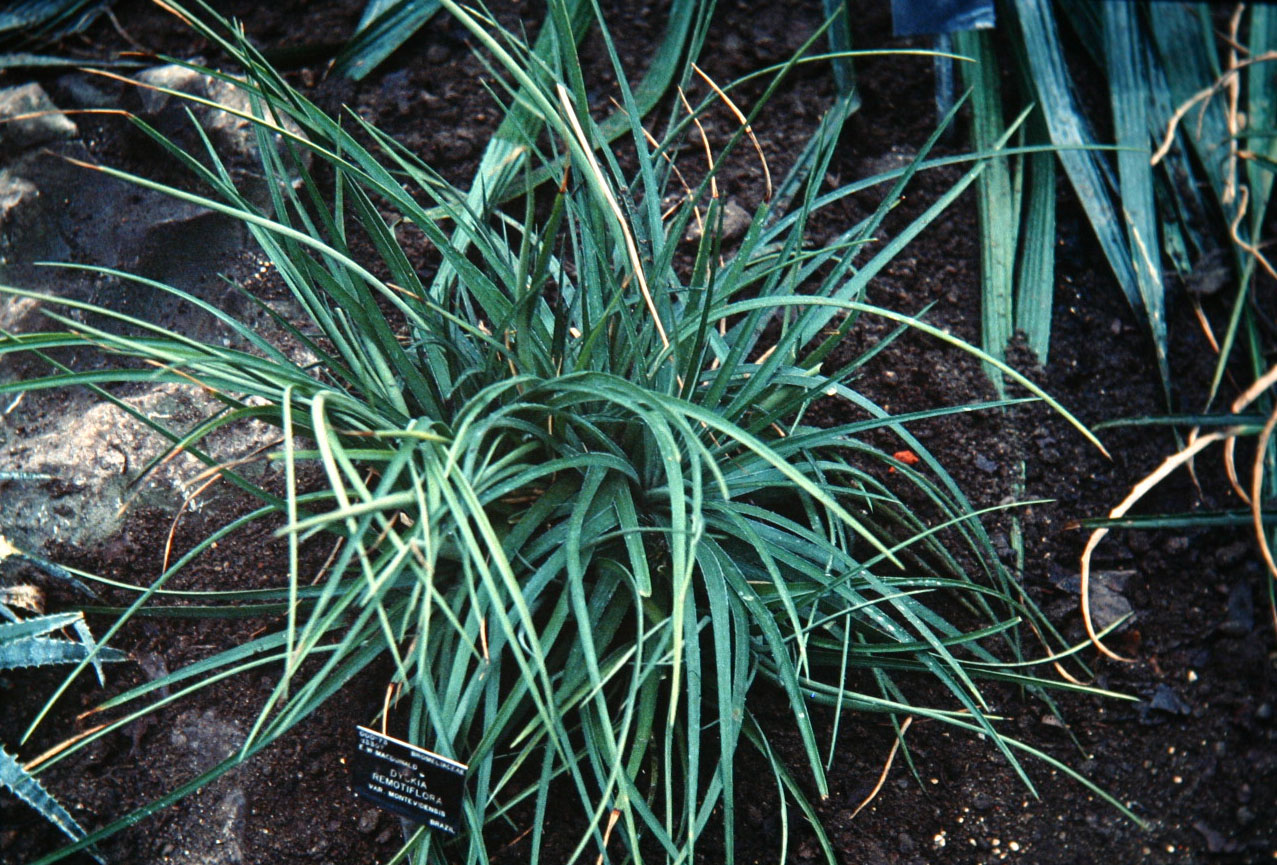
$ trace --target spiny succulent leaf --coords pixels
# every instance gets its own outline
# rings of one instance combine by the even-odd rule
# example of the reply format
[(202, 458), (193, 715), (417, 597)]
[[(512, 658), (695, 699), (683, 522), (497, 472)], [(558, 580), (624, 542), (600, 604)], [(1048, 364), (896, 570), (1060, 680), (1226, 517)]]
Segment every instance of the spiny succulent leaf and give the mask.
[(60, 613), (22, 620), (12, 624), (0, 625), (0, 646), (6, 645), (19, 639), (34, 636), (41, 636), (71, 625), (76, 621), (83, 618), (81, 613)]
[(97, 646), (88, 625), (81, 617), (71, 624), (84, 647), (91, 653), (92, 663), (100, 685), (105, 686), (105, 679), (102, 667), (103, 657), (102, 651), (94, 652)]
[[(90, 646), (61, 639), (38, 636), (26, 637), (0, 645), (0, 670), (50, 665), (64, 663), (77, 663), (86, 659), (92, 650)], [(97, 657), (102, 661), (115, 662), (127, 659), (127, 655), (115, 649), (106, 648), (100, 650)]]
[[(15, 757), (0, 747), (0, 783), (17, 797), (40, 813), (43, 817), (72, 839), (77, 841), (85, 835), (84, 830), (70, 814)], [(90, 852), (98, 862), (105, 862), (102, 858), (90, 848)]]

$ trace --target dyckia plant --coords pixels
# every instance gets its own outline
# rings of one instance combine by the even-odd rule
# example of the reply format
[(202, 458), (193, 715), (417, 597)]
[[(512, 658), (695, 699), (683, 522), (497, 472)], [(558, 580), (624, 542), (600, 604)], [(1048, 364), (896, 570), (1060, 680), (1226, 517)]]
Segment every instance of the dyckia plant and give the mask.
[[(191, 22), (244, 66), (243, 79), (212, 71), (250, 95), (270, 204), (264, 215), (212, 152), (188, 154), (139, 123), (212, 190), (202, 195), (99, 168), (242, 220), (304, 312), (306, 321), (277, 320), (304, 350), (291, 353), (205, 301), (165, 288), (220, 319), (244, 348), (201, 343), (103, 309), (132, 334), (78, 324), (63, 332), (8, 337), (5, 352), (94, 344), (138, 362), (134, 368), (62, 374), (20, 387), (90, 384), (109, 398), (111, 382), (168, 381), (202, 387), (223, 403), (223, 411), (184, 431), (143, 418), (192, 455), (218, 428), (251, 420), (277, 425), (286, 491), (276, 495), (225, 465), (221, 474), (261, 500), (261, 507), (201, 543), (140, 593), (128, 612), (162, 601), (171, 576), (241, 524), (280, 514), (292, 566), (275, 593), (216, 593), (220, 601), (285, 603), (279, 630), (111, 700), (104, 709), (142, 704), (103, 732), (152, 709), (145, 700), (166, 685), (201, 683), (270, 662), (280, 677), (238, 755), (144, 810), (158, 809), (276, 740), (380, 657), (387, 659), (395, 713), (410, 740), (469, 765), (462, 836), (454, 840), (420, 830), (406, 842), (412, 862), (486, 862), (489, 821), (531, 824), (529, 861), (540, 861), (549, 798), (580, 802), (573, 860), (690, 861), (707, 826), (717, 825), (729, 861), (733, 858), (737, 748), (758, 748), (774, 770), (781, 802), (794, 801), (815, 821), (803, 789), (825, 794), (828, 762), (809, 712), (816, 706), (931, 717), (986, 736), (1016, 767), (1018, 743), (999, 734), (978, 682), (1047, 683), (1021, 674), (1016, 624), (1028, 618), (1049, 639), (1050, 630), (1001, 566), (969, 501), (905, 424), (969, 405), (893, 418), (848, 384), (865, 358), (827, 369), (837, 343), (863, 314), (878, 315), (956, 343), (938, 328), (863, 302), (869, 280), (977, 176), (980, 164), (889, 244), (869, 244), (914, 168), (900, 172), (879, 211), (820, 245), (805, 232), (812, 213), (861, 186), (819, 194), (848, 105), (836, 104), (784, 184), (760, 203), (735, 249), (724, 248), (710, 180), (685, 191), (674, 173), (687, 118), (650, 140), (618, 62), (626, 159), (614, 155), (589, 113), (567, 7), (551, 2), (549, 51), (537, 53), (478, 13), (444, 2), (501, 74), (519, 123), (507, 125), (509, 159), (464, 194), (358, 117), (326, 117), (226, 28)], [(751, 701), (763, 681), (789, 705), (805, 758), (789, 767), (773, 751)], [(437, 277), (426, 282), (400, 246), (387, 212), (424, 232), (438, 256)], [(320, 580), (301, 570), (301, 546), (322, 535), (341, 543)], [(828, 398), (853, 407), (861, 419), (822, 429), (804, 421), (812, 404)], [(948, 694), (937, 706), (917, 702), (899, 673), (926, 673)], [(893, 434), (922, 461), (914, 467), (864, 437), (871, 430)], [(296, 478), (316, 466), (325, 482), (301, 490)], [(1043, 399), (1046, 395), (1002, 364), (975, 352)], [(500, 207), (495, 194), (523, 190), (522, 201)], [(89, 837), (91, 841), (137, 818), (135, 813)], [(697, 241), (685, 240), (695, 219), (705, 226)], [(685, 200), (665, 213), (668, 192)]]
[[(0, 585), (0, 672), (60, 664), (92, 663), (100, 684), (105, 684), (102, 662), (124, 661), (128, 656), (113, 648), (98, 648), (82, 613), (72, 612), (49, 614), (44, 613), (43, 593), (33, 584)], [(72, 839), (83, 839), (86, 833), (76, 820), (41, 784), (27, 766), (0, 744), (0, 784)], [(61, 566), (25, 552), (0, 534), (0, 563), (13, 559), (25, 561), (55, 578), (65, 580), (75, 587), (87, 591), (84, 585)], [(0, 472), (4, 480), (48, 477), (34, 473)], [(66, 639), (58, 634), (71, 628), (79, 640)], [(89, 852), (102, 861), (94, 849)]]

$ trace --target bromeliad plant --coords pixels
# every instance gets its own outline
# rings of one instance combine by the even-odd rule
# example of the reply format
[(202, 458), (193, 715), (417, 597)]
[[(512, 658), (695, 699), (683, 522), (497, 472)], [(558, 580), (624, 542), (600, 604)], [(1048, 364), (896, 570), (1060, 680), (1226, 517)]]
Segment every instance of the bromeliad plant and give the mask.
[[(0, 621), (0, 672), (13, 669), (82, 662), (94, 652), (95, 644), (81, 613), (66, 613), (20, 618), (5, 601), (12, 601), (11, 588), (30, 588), (26, 587), (7, 587), (0, 591), (0, 616), (9, 621)], [(72, 815), (44, 787), (18, 758), (0, 746), (0, 784), (32, 808), (69, 837), (76, 840), (83, 839), (86, 833)], [(127, 656), (115, 649), (106, 648), (97, 651), (94, 658), (101, 679), (100, 662), (124, 660)], [(74, 628), (82, 640), (78, 642), (51, 635), (66, 628)]]
[[(463, 193), (356, 116), (337, 122), (302, 97), (224, 25), (191, 24), (244, 65), (243, 80), (212, 71), (250, 96), (271, 208), (263, 215), (210, 148), (199, 159), (138, 124), (213, 190), (207, 197), (99, 168), (242, 220), (306, 314), (305, 323), (274, 317), (300, 349), (290, 352), (205, 301), (133, 276), (220, 318), (236, 341), (231, 347), (198, 342), (108, 310), (95, 310), (128, 328), (89, 327), (50, 311), (67, 331), (6, 337), (0, 351), (41, 351), (90, 344), (139, 363), (132, 368), (60, 373), (22, 388), (88, 384), (110, 399), (112, 382), (192, 383), (222, 402), (223, 411), (184, 431), (138, 416), (183, 449), (210, 462), (200, 443), (226, 425), (254, 420), (278, 426), (285, 491), (278, 495), (225, 465), (214, 469), (262, 501), (261, 508), (209, 537), (143, 590), (120, 621), (165, 597), (165, 582), (195, 557), (248, 521), (282, 515), (291, 568), (279, 591), (200, 595), (233, 615), (279, 612), (279, 630), (109, 701), (103, 709), (132, 705), (170, 685), (174, 693), (112, 722), (100, 735), (216, 679), (269, 664), (281, 675), (239, 754), (143, 810), (159, 809), (276, 740), (380, 657), (388, 659), (396, 715), (410, 740), (470, 765), (462, 838), (450, 845), (422, 830), (407, 842), (414, 862), (487, 861), (485, 824), (531, 825), (530, 861), (539, 861), (550, 797), (580, 801), (576, 859), (597, 856), (689, 862), (713, 817), (733, 858), (737, 748), (744, 742), (764, 754), (780, 788), (819, 827), (803, 790), (826, 794), (828, 765), (810, 715), (814, 706), (929, 717), (988, 737), (1026, 779), (1013, 753), (1031, 749), (1000, 734), (978, 681), (995, 679), (1040, 689), (1048, 683), (1024, 673), (1017, 624), (1027, 621), (1056, 650), (1051, 630), (1001, 566), (971, 504), (906, 423), (971, 407), (945, 407), (894, 418), (849, 385), (871, 354), (829, 369), (833, 350), (862, 314), (879, 315), (957, 345), (958, 340), (916, 318), (867, 305), (863, 295), (874, 275), (977, 177), (979, 163), (910, 227), (875, 251), (868, 244), (917, 166), (901, 171), (879, 211), (824, 244), (812, 245), (806, 230), (813, 213), (849, 190), (818, 192), (849, 103), (836, 104), (786, 182), (762, 202), (734, 251), (724, 248), (712, 184), (719, 158), (698, 190), (679, 190), (674, 169), (688, 120), (673, 122), (662, 140), (649, 139), (605, 28), (629, 131), (629, 172), (599, 136), (573, 38), (541, 40), (554, 50), (537, 54), (478, 13), (444, 1), (503, 77), (519, 122), (502, 142), (527, 191), (522, 204), (502, 210), (477, 187)], [(754, 715), (753, 694), (766, 681), (788, 702), (806, 760), (785, 766)], [(401, 220), (425, 234), (438, 254), (437, 276), (426, 282), (397, 240)], [(302, 545), (324, 535), (340, 545), (316, 586), (302, 568)], [(840, 401), (862, 418), (823, 429), (804, 420), (818, 400)], [(948, 693), (938, 706), (919, 702), (900, 674), (925, 673)], [(921, 459), (917, 468), (864, 437), (885, 430)], [(571, 29), (563, 0), (553, 0), (547, 27)], [(308, 492), (297, 484), (305, 466), (321, 469), (325, 483)], [(1044, 399), (1050, 398), (997, 360), (965, 347)], [(138, 819), (136, 812), (89, 837), (91, 841)], [(694, 219), (706, 226), (696, 242), (684, 240)], [(671, 189), (684, 200), (667, 212)]]
[[(100, 684), (104, 684), (103, 663), (126, 660), (127, 656), (114, 648), (98, 648), (81, 612), (44, 614), (42, 593), (33, 585), (0, 586), (0, 672), (17, 669), (86, 662), (93, 664)], [(75, 841), (84, 838), (86, 833), (77, 821), (44, 787), (18, 758), (0, 745), (0, 784)], [(57, 578), (67, 579), (78, 588), (85, 587), (61, 567), (19, 549), (0, 534), (0, 562), (12, 559), (24, 560)], [(74, 631), (79, 640), (67, 639), (56, 635), (68, 628)], [(0, 473), (7, 479), (34, 476), (21, 473)], [(101, 861), (96, 852), (90, 847), (90, 852)]]
[[(1003, 132), (1003, 110), (1036, 103), (1041, 115), (1025, 138), (1055, 146), (1027, 154), (1016, 164), (1007, 158), (995, 159), (979, 181), (984, 291), (984, 349), (1001, 358), (1014, 332), (1022, 330), (1041, 363), (1048, 360), (1055, 238), (1055, 163), (1058, 159), (1123, 294), (1148, 331), (1168, 399), (1176, 389), (1168, 363), (1167, 317), (1172, 271), (1190, 288), (1190, 297), (1219, 290), (1220, 282), (1238, 287), (1229, 320), (1216, 342), (1221, 359), (1210, 388), (1213, 402), (1234, 346), (1246, 341), (1245, 310), (1255, 293), (1257, 273), (1273, 269), (1262, 253), (1262, 233), (1271, 203), (1277, 141), (1272, 132), (1277, 115), (1277, 13), (1267, 4), (1236, 4), (1224, 29), (1210, 4), (1190, 2), (1147, 7), (1114, 0), (1085, 4), (1054, 4), (1046, 0), (1010, 0), (998, 4), (999, 30), (957, 34), (954, 48), (977, 62), (960, 64), (971, 93), (973, 142), (982, 149)], [(1100, 88), (1108, 93), (1100, 112), (1088, 113), (1078, 95), (1082, 78), (1064, 48), (1071, 34), (1092, 60)], [(1010, 60), (1015, 89), (1004, 92), (1000, 73)], [(1092, 130), (1112, 125), (1112, 141), (1103, 140)]]
[[(1164, 262), (1178, 274), (1217, 362), (1200, 412), (1114, 421), (1111, 425), (1156, 425), (1176, 428), (1176, 452), (1131, 491), (1106, 519), (1085, 519), (1079, 524), (1095, 530), (1081, 563), (1085, 588), (1091, 553), (1109, 528), (1200, 528), (1225, 525), (1250, 525), (1265, 565), (1275, 579), (1273, 513), (1277, 492), (1277, 447), (1271, 435), (1273, 410), (1272, 325), (1260, 299), (1260, 273), (1277, 280), (1277, 270), (1264, 251), (1277, 158), (1277, 12), (1266, 4), (1237, 4), (1223, 26), (1208, 3), (1141, 7), (1116, 0), (1093, 4), (1054, 4), (1040, 0), (1015, 0), (999, 6), (1003, 30), (995, 40), (989, 33), (960, 33), (955, 46), (980, 62), (963, 65), (973, 89), (973, 134), (979, 147), (1001, 134), (1003, 102), (995, 44), (1011, 44), (1023, 91), (1043, 107), (1043, 125), (1036, 137), (1064, 147), (1057, 152), (1034, 152), (1012, 172), (1007, 160), (995, 158), (979, 181), (983, 240), (985, 349), (1001, 358), (1013, 330), (1021, 330), (1043, 363), (1049, 343), (1054, 234), (1054, 159), (1059, 158), (1116, 277), (1136, 313), (1149, 328), (1168, 397), (1176, 388), (1168, 363)], [(1243, 507), (1209, 512), (1131, 516), (1127, 511), (1165, 476), (1216, 441), (1223, 441), (1225, 474)], [(1089, 53), (1107, 84), (1116, 155), (1106, 156), (1091, 130), (1100, 118), (1084, 113), (1062, 44), (1067, 29)], [(1237, 441), (1254, 435), (1258, 447), (1244, 488), (1234, 457)], [(1221, 290), (1229, 309), (1226, 318), (1212, 325), (1200, 299)], [(1226, 371), (1240, 381), (1255, 382), (1224, 409)], [(1277, 588), (1268, 580), (1267, 591), (1277, 627)], [(1084, 593), (1083, 611), (1091, 639), (1110, 657), (1092, 630)]]

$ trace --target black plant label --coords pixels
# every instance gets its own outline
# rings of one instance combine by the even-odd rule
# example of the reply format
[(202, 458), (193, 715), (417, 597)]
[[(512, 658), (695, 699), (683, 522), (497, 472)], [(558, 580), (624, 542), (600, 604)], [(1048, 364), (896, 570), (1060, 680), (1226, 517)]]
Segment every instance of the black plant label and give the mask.
[(351, 763), (353, 789), (357, 795), (408, 819), (454, 835), (459, 833), (462, 817), (464, 782), (467, 765), (361, 726), (358, 730), (358, 745)]

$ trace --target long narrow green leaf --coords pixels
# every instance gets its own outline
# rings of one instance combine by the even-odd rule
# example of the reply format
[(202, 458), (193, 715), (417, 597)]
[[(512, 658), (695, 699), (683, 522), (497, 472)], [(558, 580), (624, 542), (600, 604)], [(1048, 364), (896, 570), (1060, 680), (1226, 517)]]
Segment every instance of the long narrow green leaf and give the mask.
[(1026, 200), (1017, 278), (1015, 328), (1025, 334), (1027, 344), (1042, 365), (1049, 361), (1051, 327), (1054, 304), (1056, 227), (1055, 217), (1056, 205), (1055, 159), (1051, 154), (1040, 153), (1026, 156), (1020, 171), (1028, 173), (1028, 194)]
[[(1013, 286), (1019, 217), (1007, 157), (991, 158), (976, 182), (980, 220), (982, 280), (982, 346), (987, 353), (1003, 360), (1013, 333), (1015, 318)], [(971, 90), (973, 146), (980, 152), (996, 147), (1004, 131), (998, 65), (991, 34), (986, 31), (966, 31), (954, 35), (955, 47), (975, 59), (975, 64), (962, 64), (963, 79)], [(1001, 393), (1002, 377), (990, 366), (985, 370)]]
[(855, 112), (859, 107), (860, 98), (856, 90), (856, 82), (854, 66), (850, 54), (852, 46), (851, 28), (850, 21), (851, 9), (847, 0), (823, 0), (825, 18), (831, 22), (827, 32), (830, 54), (835, 56), (831, 63), (837, 90), (840, 97), (848, 97), (852, 100), (850, 110)]
[(408, 40), (442, 8), (437, 0), (399, 0), (395, 2), (370, 1), (354, 34), (334, 60), (332, 74), (345, 75), (355, 80), (361, 80)]
[(1054, 144), (1061, 147), (1058, 154), (1116, 278), (1132, 307), (1139, 312), (1143, 304), (1130, 249), (1124, 236), (1125, 220), (1114, 205), (1110, 192), (1112, 185), (1109, 171), (1094, 148), (1097, 143), (1072, 94), (1071, 81), (1065, 69), (1063, 52), (1055, 19), (1048, 0), (1015, 0), (1015, 8), (1038, 101)]
[(1120, 149), (1117, 156), (1120, 196), (1120, 206), (1140, 300), (1139, 307), (1150, 330), (1159, 369), (1168, 400), (1170, 384), (1164, 292), (1161, 263), (1161, 247), (1150, 162), (1148, 87), (1149, 77), (1148, 48), (1137, 25), (1136, 7), (1130, 3), (1111, 2), (1103, 4), (1104, 42), (1108, 66), (1116, 142)]

